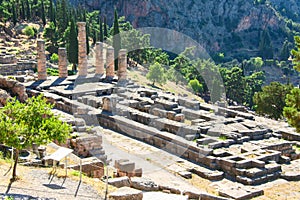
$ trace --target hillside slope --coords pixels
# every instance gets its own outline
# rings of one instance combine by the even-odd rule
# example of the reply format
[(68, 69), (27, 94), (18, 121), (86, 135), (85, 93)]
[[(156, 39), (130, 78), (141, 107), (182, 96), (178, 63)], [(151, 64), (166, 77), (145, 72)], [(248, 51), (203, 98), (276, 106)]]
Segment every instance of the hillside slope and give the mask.
[[(198, 1), (192, 0), (188, 1), (176, 0), (171, 1), (161, 0), (112, 0), (106, 1), (86, 0), (85, 3), (89, 9), (100, 9), (102, 14), (107, 16), (109, 22), (112, 22), (114, 5), (116, 7), (120, 15), (124, 15), (135, 27), (162, 27), (167, 28), (181, 32), (191, 37), (200, 43), (212, 55), (222, 52), (228, 57), (242, 58), (246, 58), (259, 55), (258, 51), (260, 39), (260, 35), (263, 30), (268, 30), (272, 39), (272, 44), (275, 55), (279, 52), (286, 37), (290, 42), (294, 41), (291, 33), (287, 27), (286, 22), (279, 11), (274, 8), (285, 7), (287, 13), (290, 9), (294, 9), (292, 13), (297, 13), (299, 8), (299, 3), (294, 0), (272, 0), (272, 4), (268, 3), (256, 3), (252, 0), (217, 0), (213, 1), (205, 0)], [(72, 0), (74, 4), (83, 3), (79, 0)], [(293, 3), (289, 8), (289, 2)]]

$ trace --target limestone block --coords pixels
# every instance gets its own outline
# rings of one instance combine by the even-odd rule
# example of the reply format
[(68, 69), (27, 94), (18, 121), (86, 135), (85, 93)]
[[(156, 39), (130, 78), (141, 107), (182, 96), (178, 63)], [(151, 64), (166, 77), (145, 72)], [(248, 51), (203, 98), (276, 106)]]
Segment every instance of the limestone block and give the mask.
[(114, 192), (109, 194), (109, 200), (141, 200), (143, 199), (143, 195), (142, 191), (127, 187), (123, 187)]
[(128, 177), (127, 176), (123, 176), (123, 177), (114, 178), (108, 179), (108, 184), (112, 185), (119, 188), (124, 187), (130, 187), (130, 181)]
[(135, 164), (134, 162), (126, 161), (124, 162), (120, 162), (118, 168), (120, 171), (125, 172), (133, 172), (135, 168)]

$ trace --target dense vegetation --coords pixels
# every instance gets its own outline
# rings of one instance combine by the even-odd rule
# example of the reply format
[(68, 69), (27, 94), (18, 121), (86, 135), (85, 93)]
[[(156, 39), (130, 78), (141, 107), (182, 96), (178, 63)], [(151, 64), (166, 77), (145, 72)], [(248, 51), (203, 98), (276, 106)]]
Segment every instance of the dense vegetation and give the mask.
[[(215, 52), (210, 60), (197, 59), (194, 54), (195, 47), (191, 47), (177, 55), (171, 55), (160, 49), (153, 48), (150, 44), (150, 35), (143, 34), (137, 30), (123, 17), (119, 17), (115, 8), (113, 21), (107, 21), (107, 17), (98, 11), (89, 12), (83, 7), (74, 7), (66, 0), (27, 0), (23, 1), (7, 0), (0, 0), (0, 20), (5, 21), (10, 21), (14, 24), (25, 21), (39, 21), (43, 27), (43, 36), (47, 42), (45, 47), (52, 54), (51, 58), (52, 62), (57, 62), (57, 49), (62, 46), (67, 48), (69, 61), (75, 71), (78, 61), (77, 21), (86, 21), (87, 43), (88, 53), (90, 49), (90, 45), (94, 45), (98, 41), (105, 42), (114, 46), (116, 57), (119, 49), (124, 48), (128, 50), (128, 57), (132, 60), (149, 68), (148, 79), (155, 83), (164, 84), (168, 79), (180, 84), (184, 84), (188, 86), (197, 94), (209, 101), (208, 97), (215, 93), (221, 93), (220, 87), (224, 84), (227, 103), (234, 105), (244, 105), (252, 109), (256, 109), (258, 113), (280, 119), (284, 108), (284, 115), (290, 120), (291, 125), (297, 126), (297, 122), (291, 116), (295, 116), (295, 112), (299, 112), (297, 96), (298, 91), (292, 91), (285, 103), (285, 96), (290, 93), (292, 86), (288, 85), (290, 76), (298, 74), (293, 68), (293, 63), (299, 72), (299, 49), (300, 39), (296, 37), (296, 42), (298, 49), (293, 51), (294, 61), (290, 63), (291, 38), (300, 31), (300, 26), (280, 12), (276, 14), (283, 17), (287, 24), (288, 36), (280, 49), (274, 50), (273, 42), (274, 34), (267, 28), (260, 32), (258, 42), (258, 53), (256, 57), (242, 56), (232, 60), (225, 56), (226, 52)], [(285, 84), (274, 83), (264, 87), (266, 77), (263, 69), (267, 66), (277, 67), (282, 70), (286, 80)], [(30, 37), (36, 37), (38, 32), (28, 25), (23, 32)], [(256, 5), (266, 4), (270, 5), (270, 1), (256, 0), (252, 3)], [(220, 77), (211, 76), (211, 74), (219, 74)]]

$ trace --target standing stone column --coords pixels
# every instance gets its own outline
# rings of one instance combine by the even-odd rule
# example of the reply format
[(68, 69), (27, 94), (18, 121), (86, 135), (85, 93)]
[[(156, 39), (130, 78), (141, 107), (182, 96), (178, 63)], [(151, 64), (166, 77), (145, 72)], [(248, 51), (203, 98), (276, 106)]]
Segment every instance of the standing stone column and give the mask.
[(37, 66), (38, 76), (38, 80), (46, 80), (47, 78), (46, 64), (45, 47), (45, 41), (43, 40), (38, 40), (37, 43)]
[(118, 62), (118, 79), (119, 81), (123, 81), (127, 79), (127, 51), (126, 49), (122, 49), (119, 51)]
[(67, 53), (66, 48), (59, 47), (61, 48), (58, 49), (59, 63), (58, 61), (59, 69), (59, 77), (62, 78), (67, 78), (68, 74), (68, 70), (67, 68), (68, 64), (67, 59)]
[(107, 50), (106, 57), (107, 55), (106, 60), (106, 79), (110, 79), (109, 80), (114, 78), (115, 74), (113, 73), (115, 73), (114, 68), (114, 48), (112, 47), (108, 47)]
[(104, 62), (103, 53), (104, 55), (103, 47), (103, 43), (101, 42), (97, 42), (96, 45), (96, 61), (95, 65), (96, 69), (95, 71), (96, 75), (101, 75), (101, 77), (104, 73)]
[(78, 70), (79, 76), (87, 76), (87, 58), (86, 41), (86, 23), (84, 22), (79, 22), (77, 23), (78, 27)]

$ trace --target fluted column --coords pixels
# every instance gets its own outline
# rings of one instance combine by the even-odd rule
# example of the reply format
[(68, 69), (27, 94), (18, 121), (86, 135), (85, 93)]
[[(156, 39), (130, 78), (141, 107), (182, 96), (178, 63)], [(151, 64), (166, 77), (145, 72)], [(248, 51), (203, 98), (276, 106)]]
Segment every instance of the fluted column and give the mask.
[(47, 78), (46, 64), (45, 47), (45, 41), (43, 40), (38, 40), (37, 43), (37, 66), (38, 76), (38, 80), (46, 80)]
[(96, 60), (95, 65), (96, 69), (95, 70), (96, 75), (103, 75), (104, 73), (104, 62), (103, 53), (104, 55), (103, 47), (103, 43), (101, 42), (97, 42), (96, 45)]
[(114, 49), (113, 47), (109, 47), (107, 48), (106, 57), (107, 55), (106, 60), (106, 79), (113, 79), (115, 75), (114, 72), (115, 74), (114, 67)]
[(67, 78), (68, 76), (68, 72), (67, 65), (68, 67), (67, 57), (67, 53), (66, 48), (59, 47), (61, 48), (58, 49), (59, 63), (58, 61), (59, 69), (59, 77), (62, 78)]
[(87, 76), (87, 58), (86, 41), (86, 23), (84, 22), (79, 22), (77, 23), (78, 27), (78, 72), (79, 76)]
[(119, 51), (118, 62), (118, 79), (119, 81), (123, 81), (127, 79), (127, 51), (126, 49), (122, 49)]

